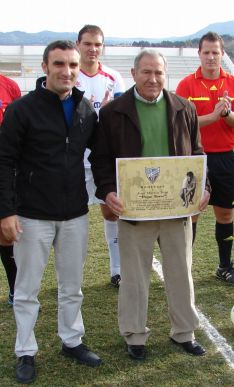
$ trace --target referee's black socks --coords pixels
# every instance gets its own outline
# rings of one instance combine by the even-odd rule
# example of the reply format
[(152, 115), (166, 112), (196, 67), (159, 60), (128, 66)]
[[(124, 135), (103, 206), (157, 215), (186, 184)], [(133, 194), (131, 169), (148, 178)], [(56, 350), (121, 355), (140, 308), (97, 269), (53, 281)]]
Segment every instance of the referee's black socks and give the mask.
[(230, 267), (231, 263), (231, 254), (233, 242), (233, 222), (228, 224), (221, 224), (217, 222), (216, 221), (215, 231), (215, 235), (218, 246), (220, 263), (219, 266), (222, 268)]

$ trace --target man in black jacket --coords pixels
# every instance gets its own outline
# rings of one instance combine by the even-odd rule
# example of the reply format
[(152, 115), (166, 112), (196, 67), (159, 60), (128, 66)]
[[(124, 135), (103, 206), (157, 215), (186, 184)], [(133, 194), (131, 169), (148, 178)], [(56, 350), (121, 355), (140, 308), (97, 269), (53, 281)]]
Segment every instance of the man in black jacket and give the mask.
[[(62, 341), (62, 353), (90, 366), (99, 366), (102, 360), (83, 344), (84, 327), (81, 313), (82, 295), (81, 287), (84, 261), (86, 256), (87, 232), (88, 195), (86, 191), (83, 158), (86, 147), (90, 147), (93, 133), (97, 122), (96, 113), (80, 91), (75, 86), (79, 68), (79, 54), (74, 43), (67, 41), (57, 41), (48, 45), (44, 52), (42, 66), (44, 72), (47, 76), (45, 82), (27, 95), (11, 104), (5, 113), (0, 136), (0, 215), (3, 237), (9, 242), (14, 242), (14, 248), (17, 271), (15, 288), (14, 309), (17, 327), (17, 334), (15, 352), (19, 360), (16, 370), (17, 381), (28, 384), (35, 379), (34, 357), (38, 349), (33, 329), (37, 319), (39, 303), (37, 298), (43, 274), (52, 244), (54, 248), (58, 285), (58, 333)], [(16, 180), (13, 172), (16, 167)]]

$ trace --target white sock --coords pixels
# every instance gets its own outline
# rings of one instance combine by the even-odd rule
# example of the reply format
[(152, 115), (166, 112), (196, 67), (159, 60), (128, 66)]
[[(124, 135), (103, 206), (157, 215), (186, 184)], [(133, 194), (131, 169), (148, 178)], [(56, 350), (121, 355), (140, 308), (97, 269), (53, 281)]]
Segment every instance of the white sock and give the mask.
[(110, 259), (110, 270), (111, 276), (113, 276), (117, 274), (120, 274), (120, 258), (119, 254), (118, 237), (118, 222), (116, 221), (111, 221), (104, 219), (104, 228), (105, 236), (108, 247)]

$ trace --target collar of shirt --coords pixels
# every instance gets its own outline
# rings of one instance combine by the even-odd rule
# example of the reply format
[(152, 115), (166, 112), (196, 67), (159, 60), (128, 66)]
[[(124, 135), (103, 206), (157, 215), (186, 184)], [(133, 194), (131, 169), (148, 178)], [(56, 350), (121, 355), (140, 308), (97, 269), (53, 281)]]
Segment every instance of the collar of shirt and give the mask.
[[(202, 70), (200, 65), (194, 74), (195, 75), (195, 79), (199, 78), (203, 78), (204, 80), (204, 78), (202, 74)], [(227, 78), (227, 72), (224, 71), (222, 67), (220, 67), (220, 74), (218, 78), (218, 79), (221, 78)]]
[[(72, 89), (69, 93), (63, 100), (65, 100), (71, 97), (72, 95)], [(42, 82), (41, 87), (45, 89), (46, 89), (46, 80)]]
[(134, 88), (134, 94), (135, 98), (147, 104), (155, 104), (163, 98), (163, 92), (162, 89), (158, 97), (152, 101), (147, 100), (138, 94), (140, 93), (137, 92), (136, 85)]

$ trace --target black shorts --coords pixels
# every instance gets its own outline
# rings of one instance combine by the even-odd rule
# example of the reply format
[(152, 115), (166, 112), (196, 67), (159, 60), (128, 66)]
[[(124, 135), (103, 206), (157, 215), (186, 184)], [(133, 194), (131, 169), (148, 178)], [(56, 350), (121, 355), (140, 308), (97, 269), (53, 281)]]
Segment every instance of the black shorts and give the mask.
[(208, 153), (207, 157), (208, 175), (212, 190), (209, 204), (211, 205), (218, 206), (224, 208), (234, 208), (234, 151), (228, 151), (230, 152)]

